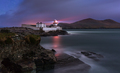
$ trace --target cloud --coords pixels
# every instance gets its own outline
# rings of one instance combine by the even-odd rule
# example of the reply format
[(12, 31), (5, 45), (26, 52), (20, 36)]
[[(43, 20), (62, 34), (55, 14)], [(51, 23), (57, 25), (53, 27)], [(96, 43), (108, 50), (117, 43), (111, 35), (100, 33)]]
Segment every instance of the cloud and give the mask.
[(19, 26), (23, 23), (35, 23), (39, 21), (48, 22), (53, 20), (54, 19), (69, 21), (75, 21), (86, 18), (91, 17), (96, 19), (100, 19), (111, 18), (115, 20), (119, 21), (120, 18), (120, 14), (119, 16), (120, 11), (119, 7), (120, 7), (119, 3), (120, 1), (118, 0), (23, 0), (14, 12), (10, 12), (10, 11), (3, 15), (0, 15), (0, 26), (4, 24), (6, 24), (3, 26)]
[(56, 7), (60, 6), (59, 5), (64, 3), (70, 0), (48, 0), (50, 1), (46, 0), (23, 0), (23, 1), (18, 7), (15, 12), (11, 13), (13, 14), (8, 14), (8, 12), (5, 14), (4, 15), (0, 15), (0, 24), (3, 24), (16, 26), (21, 24), (25, 22), (34, 21), (34, 22), (41, 21), (46, 21), (44, 20), (48, 21), (54, 18), (55, 20), (54, 15), (56, 18), (55, 13), (56, 11), (60, 9)]

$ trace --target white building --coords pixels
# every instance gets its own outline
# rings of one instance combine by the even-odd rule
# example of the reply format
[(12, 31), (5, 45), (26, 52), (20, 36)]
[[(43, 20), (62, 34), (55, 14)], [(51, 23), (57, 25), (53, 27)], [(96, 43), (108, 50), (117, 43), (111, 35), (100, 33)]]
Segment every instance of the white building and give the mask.
[(36, 27), (40, 27), (45, 28), (47, 26), (41, 22), (39, 23), (38, 21), (36, 24)]
[(54, 25), (50, 27), (46, 27), (46, 25), (41, 22), (40, 23), (38, 22), (37, 21), (36, 25), (32, 25), (22, 24), (22, 27), (30, 28), (34, 30), (39, 30), (41, 26), (43, 29), (43, 31), (47, 32), (51, 31), (62, 30), (62, 28), (58, 26), (57, 27), (58, 23), (56, 19), (55, 19), (52, 25)]

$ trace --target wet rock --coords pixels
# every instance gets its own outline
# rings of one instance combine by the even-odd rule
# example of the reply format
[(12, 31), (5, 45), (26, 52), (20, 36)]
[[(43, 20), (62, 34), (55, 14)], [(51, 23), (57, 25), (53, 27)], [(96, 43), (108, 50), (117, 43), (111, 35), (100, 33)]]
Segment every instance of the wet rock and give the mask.
[(54, 59), (50, 57), (49, 58), (50, 54), (42, 53), (41, 54), (42, 57), (38, 59), (35, 59), (34, 61), (36, 65), (36, 72), (42, 71), (49, 70), (54, 68), (54, 65), (56, 62), (57, 61), (55, 57)]
[(52, 31), (41, 33), (40, 36), (53, 36), (64, 35), (68, 35), (67, 31), (62, 30), (58, 30), (56, 31)]
[(68, 33), (66, 31), (62, 30), (59, 30), (55, 31), (51, 31), (47, 32), (54, 36), (55, 35), (68, 35)]
[(57, 57), (57, 61), (54, 66), (54, 69), (52, 70), (48, 70), (44, 72), (39, 71), (38, 73), (88, 73), (88, 72), (91, 67), (83, 62), (77, 58), (75, 58), (71, 56), (64, 53), (63, 53), (58, 56)]
[(43, 71), (47, 70), (54, 69), (54, 66), (55, 62), (51, 59), (41, 58), (43, 59), (39, 59), (35, 60), (36, 68), (37, 73), (39, 71)]
[(81, 53), (89, 58), (94, 59), (92, 60), (98, 61), (102, 58), (104, 58), (101, 54), (93, 53), (95, 52), (85, 51), (81, 51)]
[(12, 62), (11, 62), (9, 58), (4, 58), (2, 62), (0, 63), (3, 65), (2, 68), (2, 72), (4, 73), (6, 69), (6, 73), (10, 72), (15, 73), (22, 73), (22, 67), (19, 65)]
[(54, 49), (50, 50), (54, 53), (56, 53), (56, 51)]

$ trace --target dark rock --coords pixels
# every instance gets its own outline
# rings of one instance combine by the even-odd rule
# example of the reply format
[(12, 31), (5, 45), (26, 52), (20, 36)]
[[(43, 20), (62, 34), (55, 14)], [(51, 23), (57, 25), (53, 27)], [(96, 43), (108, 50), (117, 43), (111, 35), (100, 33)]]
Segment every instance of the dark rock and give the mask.
[(11, 27), (7, 28), (0, 28), (0, 32), (2, 30), (6, 30), (4, 31), (2, 32), (8, 32), (7, 30), (10, 30), (8, 31), (14, 33), (15, 33), (21, 36), (32, 35), (30, 34), (34, 35), (32, 34), (36, 35), (45, 36), (43, 37), (48, 36), (53, 36), (64, 35), (68, 35), (68, 33), (67, 32), (63, 30), (59, 30), (46, 32), (42, 31), (42, 29), (38, 30), (34, 30), (29, 28), (21, 27)]
[(53, 48), (51, 51), (55, 53), (56, 53), (56, 52)]
[(0, 63), (4, 65), (3, 67), (4, 67), (4, 68), (3, 69), (2, 67), (2, 72), (4, 72), (4, 69), (5, 67), (7, 71), (7, 72), (18, 73), (22, 73), (22, 67), (19, 65), (12, 62), (11, 62), (9, 58), (4, 58), (2, 62)]
[(52, 31), (40, 33), (40, 36), (53, 36), (64, 35), (68, 35), (67, 31), (62, 30), (58, 30), (56, 31)]
[(3, 33), (9, 33), (10, 31), (11, 30), (6, 30), (2, 29), (0, 32)]
[(104, 58), (103, 57), (101, 54), (93, 53), (95, 52), (85, 51), (81, 51), (81, 53), (89, 58), (96, 60), (94, 61), (99, 61), (100, 58)]
[(42, 33), (41, 32), (40, 36), (45, 36), (43, 37), (50, 36), (50, 34), (48, 33), (44, 33), (46, 32)]
[(53, 69), (54, 69), (54, 64), (56, 63), (52, 60), (54, 59), (48, 58), (40, 58), (42, 59), (38, 59), (34, 60), (36, 65), (36, 70), (37, 72), (42, 71)]
[[(30, 34), (39, 35), (41, 31), (37, 30), (29, 29), (31, 28), (19, 27), (10, 27), (8, 28), (0, 28), (0, 31), (4, 32), (10, 32), (15, 33), (21, 36), (30, 35)], [(4, 30), (5, 31), (3, 31), (3, 30)], [(8, 30), (10, 31), (7, 31)]]
[[(19, 73), (17, 72), (16, 71), (16, 70), (20, 72), (22, 71), (25, 72), (30, 70), (30, 71), (34, 69), (36, 69), (36, 67), (39, 68), (39, 66), (43, 67), (43, 70), (45, 70), (53, 68), (55, 62), (57, 61), (55, 55), (51, 50), (47, 50), (43, 48), (40, 44), (35, 44), (27, 43), (30, 42), (29, 38), (25, 38), (29, 41), (27, 42), (24, 38), (27, 36), (24, 37), (20, 36), (16, 36), (18, 37), (12, 37), (13, 41), (14, 42), (10, 44), (6, 44), (4, 45), (8, 45), (3, 47), (0, 46), (0, 59), (3, 61), (1, 62), (0, 66), (3, 65), (2, 68), (2, 72), (5, 73), (11, 72), (14, 73)], [(36, 42), (40, 42), (41, 41), (36, 39)], [(8, 72), (4, 72), (4, 70), (6, 71)]]
[(48, 55), (46, 53), (42, 52), (41, 55), (43, 57), (48, 57)]
[[(54, 66), (54, 69), (52, 70), (48, 70), (44, 72), (43, 73), (84, 73), (88, 73), (88, 72), (91, 67), (78, 59), (68, 55), (64, 53), (63, 53), (58, 56), (57, 57), (57, 61)], [(40, 71), (37, 73), (41, 73), (43, 72)]]
[(59, 35), (68, 35), (68, 33), (66, 31), (62, 30), (57, 30), (59, 31), (55, 31), (59, 33)]

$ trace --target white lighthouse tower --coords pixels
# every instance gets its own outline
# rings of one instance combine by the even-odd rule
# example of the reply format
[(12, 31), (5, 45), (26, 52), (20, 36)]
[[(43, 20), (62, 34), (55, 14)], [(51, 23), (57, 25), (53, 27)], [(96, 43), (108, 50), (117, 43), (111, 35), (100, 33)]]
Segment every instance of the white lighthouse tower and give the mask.
[(58, 21), (55, 19), (53, 23), (54, 26), (57, 26), (58, 25)]

